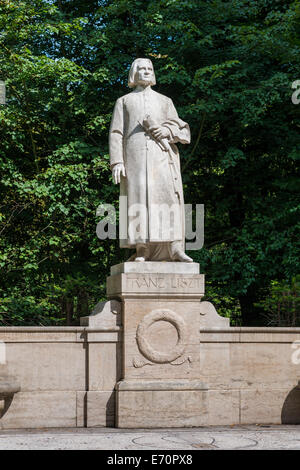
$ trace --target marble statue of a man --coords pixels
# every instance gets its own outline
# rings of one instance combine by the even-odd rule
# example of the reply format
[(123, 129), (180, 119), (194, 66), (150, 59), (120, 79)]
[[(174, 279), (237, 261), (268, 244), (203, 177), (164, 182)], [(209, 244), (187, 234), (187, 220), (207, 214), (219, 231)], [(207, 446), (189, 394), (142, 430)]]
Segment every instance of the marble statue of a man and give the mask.
[[(171, 99), (152, 90), (151, 86), (156, 84), (153, 66), (151, 60), (139, 58), (134, 61), (130, 69), (128, 84), (133, 91), (119, 98), (116, 102), (112, 118), (109, 137), (110, 159), (113, 179), (116, 184), (120, 183), (121, 196), (125, 196), (125, 204), (120, 205), (120, 224), (125, 224), (125, 236), (120, 236), (120, 247), (136, 248), (136, 253), (131, 259), (137, 261), (173, 261), (192, 262), (191, 258), (186, 255), (184, 249), (185, 232), (184, 227), (184, 205), (179, 154), (176, 143), (188, 144), (190, 140), (189, 125), (179, 118)], [(124, 227), (120, 229), (124, 233)]]

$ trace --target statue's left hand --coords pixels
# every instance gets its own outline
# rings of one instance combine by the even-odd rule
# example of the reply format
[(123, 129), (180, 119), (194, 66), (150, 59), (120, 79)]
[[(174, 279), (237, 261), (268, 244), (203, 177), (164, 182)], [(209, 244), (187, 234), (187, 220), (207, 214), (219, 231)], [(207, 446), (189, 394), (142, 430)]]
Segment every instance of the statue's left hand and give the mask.
[(161, 140), (165, 138), (169, 138), (170, 136), (170, 132), (166, 127), (160, 126), (154, 126), (149, 129), (151, 133), (156, 140)]

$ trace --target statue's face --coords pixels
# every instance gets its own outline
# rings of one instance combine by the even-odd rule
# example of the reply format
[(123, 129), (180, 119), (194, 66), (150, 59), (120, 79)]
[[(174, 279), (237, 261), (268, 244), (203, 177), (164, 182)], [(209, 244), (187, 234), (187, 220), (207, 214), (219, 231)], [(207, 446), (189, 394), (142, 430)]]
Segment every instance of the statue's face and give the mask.
[(147, 85), (154, 82), (154, 72), (152, 64), (146, 60), (141, 60), (138, 64), (137, 68), (136, 77), (136, 83), (139, 85)]

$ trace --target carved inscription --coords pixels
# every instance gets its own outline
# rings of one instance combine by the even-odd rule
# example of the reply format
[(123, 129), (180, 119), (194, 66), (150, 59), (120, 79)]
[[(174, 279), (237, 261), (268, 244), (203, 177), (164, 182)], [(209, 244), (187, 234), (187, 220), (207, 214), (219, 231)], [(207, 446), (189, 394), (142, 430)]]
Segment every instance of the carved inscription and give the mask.
[(144, 276), (146, 277), (132, 278), (127, 280), (129, 281), (127, 281), (132, 288), (147, 288), (154, 287), (160, 289), (165, 288), (166, 286), (165, 280), (164, 278), (156, 277), (148, 277)]
[(143, 275), (143, 276), (127, 278), (128, 287), (132, 289), (136, 288), (139, 289), (145, 288), (168, 289), (199, 289), (203, 286), (203, 282), (201, 278), (192, 277), (188, 278), (174, 276), (168, 277), (161, 277), (151, 274), (153, 275)]

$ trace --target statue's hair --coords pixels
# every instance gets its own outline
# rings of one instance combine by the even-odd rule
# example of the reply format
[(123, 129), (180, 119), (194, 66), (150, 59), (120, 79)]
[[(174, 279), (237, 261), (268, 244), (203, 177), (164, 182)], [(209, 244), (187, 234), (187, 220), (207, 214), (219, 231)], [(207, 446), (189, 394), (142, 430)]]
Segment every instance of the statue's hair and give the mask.
[[(152, 66), (153, 67), (152, 61), (150, 59), (146, 58), (136, 58), (132, 64), (129, 72), (128, 83), (129, 88), (133, 88), (137, 85), (136, 81), (136, 77), (137, 67), (140, 61), (145, 61), (149, 62)], [(154, 79), (150, 82), (151, 86), (157, 85), (156, 84), (156, 80), (154, 71), (154, 67), (153, 69), (153, 73)]]

